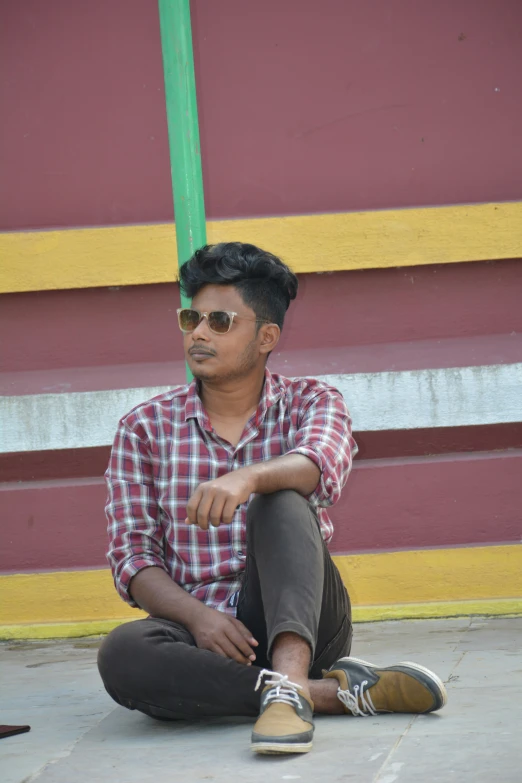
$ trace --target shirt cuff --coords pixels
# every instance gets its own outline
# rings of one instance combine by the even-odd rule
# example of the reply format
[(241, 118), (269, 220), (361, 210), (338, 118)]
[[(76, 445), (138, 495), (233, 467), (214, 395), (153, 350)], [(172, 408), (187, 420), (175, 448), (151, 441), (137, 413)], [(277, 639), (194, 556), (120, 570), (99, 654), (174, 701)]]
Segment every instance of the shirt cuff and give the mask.
[(132, 578), (143, 569), (150, 567), (158, 567), (166, 572), (165, 564), (160, 559), (153, 556), (136, 555), (125, 561), (125, 565), (114, 575), (114, 580), (117, 591), (123, 600), (129, 604), (132, 608), (140, 608), (134, 600), (129, 592), (129, 588)]
[(324, 461), (321, 454), (309, 446), (299, 446), (285, 453), (284, 457), (293, 454), (300, 454), (309, 458), (319, 469), (321, 473), (317, 486), (313, 492), (308, 497), (309, 502), (315, 505), (319, 505), (323, 502), (328, 499), (330, 492), (326, 484), (323, 472), (324, 468)]
[(322, 473), (323, 463), (322, 458), (318, 452), (309, 446), (300, 446), (285, 452), (284, 457), (293, 454), (300, 454), (305, 456), (312, 460), (321, 471)]

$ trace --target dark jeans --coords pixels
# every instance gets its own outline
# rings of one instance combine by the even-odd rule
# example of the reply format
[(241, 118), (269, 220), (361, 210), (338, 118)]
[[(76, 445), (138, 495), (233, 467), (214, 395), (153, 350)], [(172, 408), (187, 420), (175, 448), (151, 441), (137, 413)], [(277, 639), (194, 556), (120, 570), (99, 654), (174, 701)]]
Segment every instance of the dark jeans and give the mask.
[(239, 599), (237, 615), (260, 644), (256, 651), (256, 665), (247, 666), (197, 647), (193, 638), (186, 628), (175, 622), (151, 617), (121, 625), (110, 633), (101, 646), (98, 658), (99, 671), (108, 693), (119, 704), (161, 719), (183, 719), (207, 716), (255, 716), (259, 713), (260, 691), (254, 691), (260, 668), (270, 668), (270, 652), (275, 636), (282, 632), (293, 631), (308, 641), (312, 650), (311, 678), (320, 678), (323, 669), (330, 667), (339, 657), (349, 654), (352, 636), (350, 601), (339, 574), (321, 537), (318, 522), (312, 507), (296, 492), (288, 490), (254, 498), (249, 507), (247, 518), (247, 563)]

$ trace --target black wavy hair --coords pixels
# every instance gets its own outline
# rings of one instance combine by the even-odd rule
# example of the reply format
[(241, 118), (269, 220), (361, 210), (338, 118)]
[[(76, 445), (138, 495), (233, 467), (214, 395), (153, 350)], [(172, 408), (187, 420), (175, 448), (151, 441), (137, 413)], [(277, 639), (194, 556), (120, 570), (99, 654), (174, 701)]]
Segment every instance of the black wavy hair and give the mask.
[(180, 286), (186, 296), (193, 298), (205, 285), (230, 285), (237, 289), (246, 305), (252, 309), (258, 318), (275, 323), (282, 329), (285, 315), (291, 300), (295, 299), (298, 288), (298, 278), (278, 257), (251, 244), (236, 242), (229, 242), (205, 246), (195, 252), (193, 256), (180, 267)]

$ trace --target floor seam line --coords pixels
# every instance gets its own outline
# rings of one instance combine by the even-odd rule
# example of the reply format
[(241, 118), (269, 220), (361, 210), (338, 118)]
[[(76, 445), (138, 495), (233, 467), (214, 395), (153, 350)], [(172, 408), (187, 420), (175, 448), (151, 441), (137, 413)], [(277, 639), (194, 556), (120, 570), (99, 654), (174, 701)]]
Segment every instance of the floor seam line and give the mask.
[(385, 772), (385, 768), (395, 752), (399, 747), (405, 737), (406, 737), (414, 723), (418, 715), (414, 715), (408, 724), (405, 729), (398, 738), (390, 750), (386, 758), (383, 762), (372, 781), (372, 783), (377, 783), (381, 777), (381, 773)]
[(115, 708), (106, 713), (97, 721), (78, 737), (66, 748), (58, 752), (60, 753), (55, 758), (48, 761), (39, 769), (33, 773), (32, 773), (21, 783), (33, 783), (49, 768), (69, 758), (77, 746), (92, 729), (97, 727)]

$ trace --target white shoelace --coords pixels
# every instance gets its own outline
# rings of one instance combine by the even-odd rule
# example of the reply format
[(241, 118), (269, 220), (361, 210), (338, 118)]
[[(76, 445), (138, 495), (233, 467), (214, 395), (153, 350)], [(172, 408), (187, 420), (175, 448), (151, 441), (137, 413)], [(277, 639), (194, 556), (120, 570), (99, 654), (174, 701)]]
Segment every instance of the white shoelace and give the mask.
[[(287, 675), (283, 675), (269, 670), (263, 669), (260, 673), (255, 688), (256, 692), (260, 688), (262, 684), (271, 686), (271, 690), (266, 694), (266, 702), (278, 702), (285, 703), (293, 707), (301, 705), (297, 691), (301, 690), (301, 686), (290, 681)], [(272, 679), (268, 679), (263, 683), (268, 676)]]
[(364, 717), (373, 716), (378, 714), (373, 704), (370, 694), (364, 690), (368, 683), (365, 679), (361, 684), (353, 686), (353, 693), (348, 690), (343, 690), (339, 689), (337, 694), (339, 699), (347, 708), (351, 712), (353, 716), (359, 716)]

